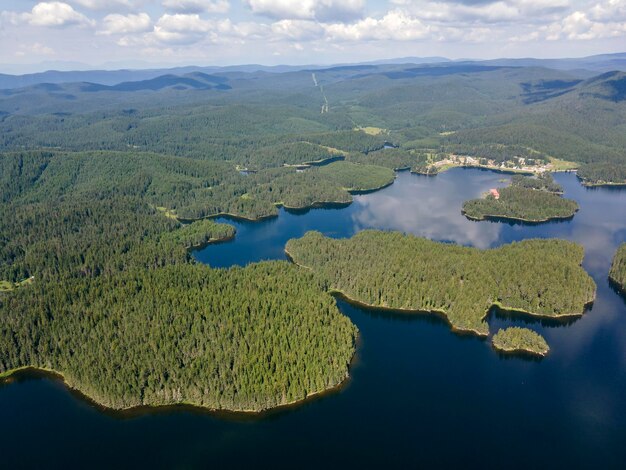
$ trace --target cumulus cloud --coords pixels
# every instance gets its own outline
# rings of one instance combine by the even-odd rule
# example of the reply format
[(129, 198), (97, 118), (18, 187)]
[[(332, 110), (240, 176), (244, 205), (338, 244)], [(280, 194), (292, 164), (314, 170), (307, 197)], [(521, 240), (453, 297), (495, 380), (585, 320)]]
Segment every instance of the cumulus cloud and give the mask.
[(353, 41), (381, 39), (388, 40), (412, 40), (421, 39), (427, 36), (431, 31), (431, 27), (425, 24), (417, 18), (411, 16), (401, 10), (393, 10), (380, 19), (368, 17), (353, 24), (338, 23), (329, 25), (326, 28), (328, 35), (333, 39)]
[(64, 27), (74, 25), (85, 26), (94, 24), (94, 22), (82, 14), (73, 9), (69, 4), (61, 2), (40, 2), (34, 6), (30, 12), (19, 13), (13, 12), (2, 12), (2, 17), (9, 22), (14, 25), (25, 23), (35, 26), (48, 27)]
[(589, 12), (589, 16), (592, 20), (602, 22), (622, 22), (626, 21), (626, 0), (609, 0), (608, 2), (596, 4)]
[(189, 14), (206, 12), (211, 13), (226, 13), (229, 11), (230, 5), (227, 0), (163, 0), (162, 4), (166, 9), (178, 13), (185, 13)]
[(352, 24), (337, 23), (324, 26), (328, 39), (338, 41), (350, 41), (354, 42), (363, 41), (419, 41), (423, 40), (442, 41), (451, 41), (478, 42), (494, 36), (494, 29), (476, 26), (461, 28), (430, 23), (413, 15), (402, 9), (395, 9), (385, 14), (382, 18), (378, 19), (371, 17), (366, 18)]
[(545, 36), (546, 39), (552, 41), (564, 39), (573, 40), (588, 40), (601, 39), (621, 36), (626, 35), (626, 23), (613, 21), (596, 21), (593, 16), (593, 12), (589, 13), (581, 11), (575, 11), (563, 19), (562, 21), (556, 22), (544, 28)]
[(277, 20), (286, 19), (313, 19), (323, 22), (346, 22), (361, 18), (363, 16), (364, 0), (302, 0), (298, 1), (288, 0), (244, 0), (255, 14), (263, 15)]
[(118, 44), (126, 46), (140, 45), (150, 45), (161, 44), (174, 46), (187, 45), (200, 42), (206, 40), (212, 43), (217, 43), (229, 41), (240, 42), (245, 39), (268, 39), (272, 29), (266, 25), (250, 22), (233, 23), (228, 19), (217, 20), (203, 19), (199, 14), (164, 14), (157, 22), (151, 32), (145, 34), (140, 37), (126, 36), (119, 40)]
[(152, 29), (152, 22), (148, 14), (144, 13), (137, 14), (130, 14), (126, 15), (116, 14), (110, 14), (104, 17), (102, 21), (102, 28), (98, 33), (106, 35), (117, 34), (125, 34), (145, 32)]
[(321, 38), (324, 35), (325, 31), (322, 25), (314, 21), (302, 20), (295, 20), (287, 19), (275, 22), (271, 26), (271, 30), (278, 38), (285, 39), (289, 39), (299, 41), (308, 41)]
[(67, 0), (71, 3), (81, 7), (93, 10), (108, 10), (110, 11), (121, 7), (129, 9), (136, 7), (139, 2), (131, 0)]
[(164, 14), (157, 22), (154, 28), (153, 34), (155, 39), (161, 42), (169, 44), (188, 44), (196, 42), (203, 38), (211, 29), (212, 25), (210, 21), (202, 19), (198, 14)]
[(549, 40), (553, 51), (562, 46), (554, 42), (603, 40), (613, 46), (621, 40), (606, 40), (626, 36), (626, 0), (389, 0), (384, 10), (383, 1), (377, 4), (378, 11), (368, 11), (365, 4), (374, 5), (372, 0), (240, 0), (256, 16), (250, 21), (243, 21), (247, 15), (230, 0), (46, 0), (15, 11), (0, 11), (0, 34), (4, 34), (3, 38), (23, 36), (27, 39), (15, 39), (10, 51), (0, 51), (0, 57), (17, 54), (42, 56), (50, 54), (44, 47), (37, 48), (28, 37), (33, 27), (51, 27), (57, 31), (36, 31), (38, 44), (48, 44), (48, 38), (65, 34), (61, 29), (68, 26), (96, 26), (96, 22), (84, 15), (89, 11), (97, 9), (98, 29), (84, 28), (74, 32), (78, 49), (83, 42), (85, 58), (89, 53), (88, 44), (97, 40), (103, 51), (108, 43), (111, 51), (117, 52), (116, 45), (135, 48), (139, 51), (168, 51), (174, 57), (192, 50), (201, 55), (207, 45), (220, 45), (227, 52), (245, 44), (241, 51), (259, 51), (268, 55), (276, 52), (288, 55), (296, 50), (317, 51), (344, 61), (344, 51), (358, 51), (360, 57), (364, 56), (358, 48), (360, 42), (368, 42), (368, 50), (388, 54), (394, 43), (418, 42), (433, 46), (436, 52), (445, 56), (446, 44), (456, 42), (464, 46), (449, 46), (449, 51), (463, 51), (455, 55), (467, 54), (464, 44), (483, 43), (480, 47), (470, 46), (479, 55), (481, 50), (493, 52), (496, 44), (504, 51), (517, 50), (529, 55), (534, 53), (523, 41), (543, 52), (537, 45)]

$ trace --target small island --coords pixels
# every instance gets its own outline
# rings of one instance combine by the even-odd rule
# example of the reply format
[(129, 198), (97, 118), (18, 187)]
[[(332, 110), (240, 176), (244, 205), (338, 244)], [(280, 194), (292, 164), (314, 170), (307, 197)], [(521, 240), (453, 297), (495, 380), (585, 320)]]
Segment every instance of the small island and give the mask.
[(492, 346), (499, 352), (507, 354), (527, 354), (539, 357), (545, 357), (548, 353), (550, 348), (545, 340), (541, 335), (530, 329), (519, 327), (510, 327), (505, 329), (501, 329), (492, 337)]
[(610, 280), (615, 284), (622, 293), (626, 293), (626, 243), (623, 243), (618, 249), (614, 257), (610, 271), (609, 276)]
[(581, 245), (558, 239), (526, 240), (492, 249), (485, 250), (442, 243), (397, 232), (365, 230), (348, 239), (333, 239), (316, 232), (309, 232), (299, 239), (292, 239), (287, 243), (286, 252), (289, 258), (298, 265), (308, 268), (322, 277), (333, 292), (356, 304), (367, 307), (410, 313), (434, 313), (443, 316), (455, 331), (487, 336), (490, 332), (486, 320), (489, 309), (494, 306), (520, 314), (557, 319), (581, 316), (587, 307), (595, 298), (596, 287), (594, 282), (581, 266), (584, 254)]
[(514, 176), (509, 187), (494, 189), (490, 190), (483, 198), (466, 201), (463, 205), (462, 212), (468, 219), (477, 221), (490, 220), (507, 220), (530, 223), (538, 223), (572, 218), (579, 208), (577, 202), (561, 197), (562, 188), (555, 182), (549, 172), (537, 177)]

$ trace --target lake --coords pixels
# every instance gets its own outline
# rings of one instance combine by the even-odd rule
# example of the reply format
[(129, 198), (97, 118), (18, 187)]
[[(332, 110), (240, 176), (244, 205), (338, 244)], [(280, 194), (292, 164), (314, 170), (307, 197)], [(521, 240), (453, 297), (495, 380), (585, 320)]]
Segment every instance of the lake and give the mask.
[(296, 213), (281, 210), (278, 218), (256, 223), (219, 219), (237, 226), (236, 240), (209, 246), (194, 254), (197, 260), (217, 268), (269, 259), (286, 259), (283, 250), (286, 241), (313, 229), (334, 237), (348, 237), (366, 228), (397, 230), (442, 241), (487, 248), (522, 239), (558, 237), (581, 243), (585, 248), (584, 266), (598, 285), (598, 296), (591, 310), (580, 319), (566, 325), (493, 316), (489, 320), (492, 333), (502, 326), (523, 324), (543, 334), (552, 350), (543, 361), (502, 357), (492, 350), (488, 340), (456, 335), (437, 317), (375, 313), (338, 302), (339, 308), (360, 328), (360, 340), (349, 383), (338, 392), (257, 418), (238, 415), (218, 415), (181, 408), (131, 415), (106, 412), (79, 398), (55, 380), (39, 377), (22, 377), (0, 387), (0, 454), (4, 466), (59, 467), (76, 466), (93, 467), (148, 466), (165, 468), (269, 466), (275, 467), (390, 467), (445, 466), (517, 468), (552, 467), (624, 468), (626, 457), (626, 301), (610, 287), (607, 278), (612, 257), (619, 243), (626, 241), (626, 190), (582, 187), (572, 173), (555, 174), (567, 197), (577, 200), (581, 209), (572, 220), (531, 226), (493, 222), (471, 222), (461, 215), (462, 202), (503, 184), (506, 175), (480, 170), (454, 169), (432, 178), (400, 172), (394, 185), (375, 193), (355, 196), (353, 205), (339, 209), (317, 209)]

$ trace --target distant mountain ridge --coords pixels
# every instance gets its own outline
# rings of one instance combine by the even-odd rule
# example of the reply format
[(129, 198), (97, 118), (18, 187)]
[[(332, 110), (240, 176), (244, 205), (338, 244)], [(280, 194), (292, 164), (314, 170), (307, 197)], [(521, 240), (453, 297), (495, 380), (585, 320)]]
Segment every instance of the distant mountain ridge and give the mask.
[(155, 91), (170, 88), (178, 90), (193, 89), (200, 90), (217, 89), (226, 90), (232, 88), (225, 83), (229, 80), (227, 78), (209, 75), (201, 72), (195, 72), (180, 76), (171, 74), (163, 75), (150, 79), (138, 81), (123, 82), (112, 86), (93, 83), (87, 83), (81, 87), (81, 91), (86, 92), (111, 91), (124, 91), (129, 92), (150, 90)]
[(188, 66), (170, 68), (105, 70), (63, 71), (50, 71), (20, 75), (0, 74), (0, 89), (22, 88), (43, 83), (55, 84), (84, 82), (108, 86), (113, 86), (128, 82), (141, 82), (168, 75), (183, 76), (194, 73), (210, 74), (233, 72), (242, 72), (247, 73), (256, 72), (279, 73), (309, 70), (324, 70), (343, 67), (406, 64), (424, 65), (429, 64), (460, 64), (498, 67), (503, 66), (526, 67), (530, 66), (550, 68), (558, 70), (576, 70), (587, 71), (587, 77), (614, 70), (626, 71), (626, 53), (599, 55), (581, 58), (547, 59), (537, 59), (529, 58), (519, 59), (465, 60), (453, 61), (444, 57), (408, 57), (393, 59), (387, 59), (349, 64), (321, 65), (286, 65), (268, 66), (253, 64), (217, 67)]

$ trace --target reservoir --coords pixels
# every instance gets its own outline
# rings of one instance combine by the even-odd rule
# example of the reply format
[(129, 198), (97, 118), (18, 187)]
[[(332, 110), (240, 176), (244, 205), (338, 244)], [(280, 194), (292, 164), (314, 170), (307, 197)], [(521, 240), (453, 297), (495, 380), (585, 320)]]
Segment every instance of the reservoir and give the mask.
[(250, 466), (281, 468), (344, 467), (496, 467), (500, 468), (571, 467), (624, 468), (626, 456), (626, 300), (608, 284), (609, 265), (618, 245), (626, 240), (626, 190), (582, 187), (573, 173), (555, 174), (555, 180), (565, 188), (564, 197), (576, 200), (581, 208), (572, 220), (533, 225), (514, 223), (470, 221), (461, 214), (462, 202), (505, 184), (509, 177), (495, 172), (456, 168), (431, 178), (400, 171), (394, 184), (377, 192), (356, 196), (349, 207), (290, 212), (281, 209), (278, 217), (257, 223), (218, 219), (236, 226), (237, 236), (230, 242), (211, 245), (193, 254), (197, 261), (221, 268), (269, 259), (284, 259), (285, 242), (314, 229), (333, 237), (349, 237), (364, 229), (396, 230), (446, 242), (485, 248), (530, 238), (562, 238), (582, 244), (585, 249), (584, 267), (598, 285), (597, 300), (582, 318), (566, 324), (491, 315), (489, 322), (492, 333), (507, 325), (527, 326), (545, 337), (552, 350), (542, 361), (499, 356), (486, 340), (453, 334), (447, 324), (435, 316), (391, 314), (356, 308), (338, 300), (339, 309), (359, 327), (360, 339), (349, 382), (341, 390), (290, 408), (276, 410), (261, 416), (218, 415), (182, 407), (131, 414), (107, 412), (80, 398), (57, 381), (39, 376), (21, 376), (0, 386), (0, 450), (5, 467), (75, 467), (102, 468), (149, 466), (157, 468), (228, 468)]

